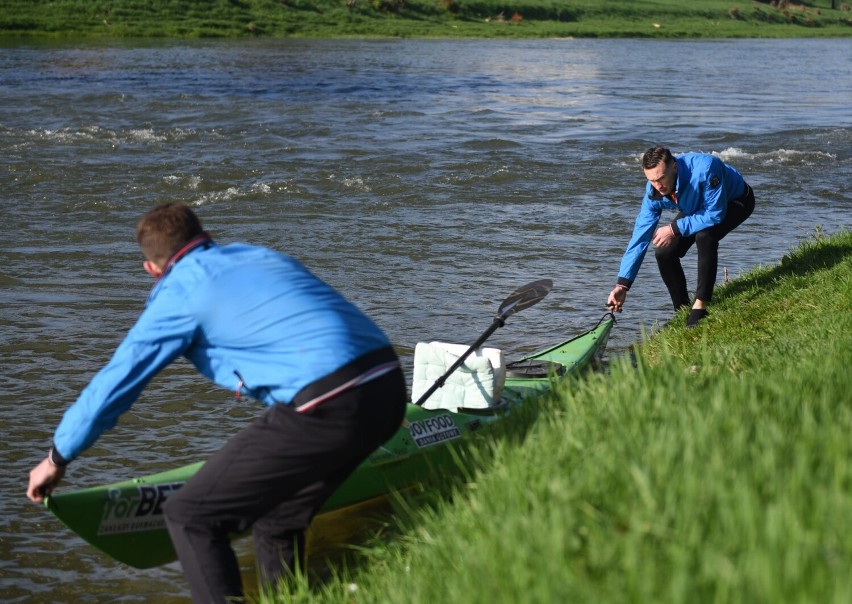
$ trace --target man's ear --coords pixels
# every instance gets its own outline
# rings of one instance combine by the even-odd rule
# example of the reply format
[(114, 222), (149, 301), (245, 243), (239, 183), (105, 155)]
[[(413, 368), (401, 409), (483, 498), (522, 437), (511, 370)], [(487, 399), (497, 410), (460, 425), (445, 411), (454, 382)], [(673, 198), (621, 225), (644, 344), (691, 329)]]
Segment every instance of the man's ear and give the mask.
[(163, 269), (153, 262), (154, 261), (146, 260), (143, 262), (143, 266), (146, 272), (155, 279), (159, 279), (163, 273)]

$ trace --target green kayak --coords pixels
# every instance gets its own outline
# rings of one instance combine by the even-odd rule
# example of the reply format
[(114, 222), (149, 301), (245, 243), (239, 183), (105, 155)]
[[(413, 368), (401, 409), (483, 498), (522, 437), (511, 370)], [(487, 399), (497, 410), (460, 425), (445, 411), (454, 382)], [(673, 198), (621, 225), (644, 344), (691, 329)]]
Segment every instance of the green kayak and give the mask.
[[(454, 462), (453, 444), (463, 443), (512, 417), (512, 412), (530, 395), (550, 388), (553, 381), (563, 379), (593, 364), (603, 353), (615, 318), (608, 312), (595, 327), (575, 337), (507, 364), (503, 396), (497, 405), (484, 409), (432, 410), (410, 403), (403, 424), (392, 438), (373, 453), (327, 501), (319, 515), (329, 514), (417, 484), (432, 476), (435, 468), (451, 467)], [(53, 494), (46, 501), (46, 507), (63, 523), (87, 542), (116, 560), (137, 568), (149, 568), (173, 562), (176, 557), (163, 520), (162, 505), (171, 493), (180, 488), (201, 466), (203, 461), (172, 470), (103, 486)]]

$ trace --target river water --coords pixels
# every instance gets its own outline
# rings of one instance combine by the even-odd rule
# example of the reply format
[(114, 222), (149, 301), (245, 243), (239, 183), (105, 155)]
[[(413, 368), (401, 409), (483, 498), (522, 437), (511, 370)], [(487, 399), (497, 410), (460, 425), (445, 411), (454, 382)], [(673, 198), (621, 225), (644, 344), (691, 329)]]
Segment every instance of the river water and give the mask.
[[(555, 281), (554, 291), (538, 305), (514, 316), (489, 341), (512, 356), (588, 328), (601, 316), (644, 189), (639, 159), (644, 149), (659, 142), (676, 152), (713, 152), (739, 169), (757, 192), (756, 213), (721, 244), (720, 265), (732, 278), (757, 265), (773, 264), (802, 239), (852, 226), (852, 45), (846, 40), (637, 41), (631, 40), (455, 41), (287, 41), (9, 45), (0, 47), (0, 201), (4, 226), (0, 242), (0, 423), (6, 436), (0, 446), (0, 600), (11, 602), (91, 602), (182, 601), (187, 595), (177, 564), (144, 572), (124, 567), (93, 550), (25, 498), (27, 472), (44, 454), (62, 412), (110, 354), (140, 310), (150, 286), (132, 232), (141, 213), (166, 200), (190, 203), (219, 242), (249, 241), (292, 253), (366, 310), (385, 329), (409, 365), (416, 341), (435, 338), (469, 344), (487, 328), (499, 303), (519, 285), (545, 276)], [(186, 364), (178, 364), (156, 379), (118, 427), (103, 437), (69, 472), (64, 488), (92, 486), (199, 460), (261, 410), (201, 381)], [(671, 316), (668, 297), (649, 256), (610, 341), (616, 353)], [(694, 286), (694, 251), (686, 260), (688, 279)]]

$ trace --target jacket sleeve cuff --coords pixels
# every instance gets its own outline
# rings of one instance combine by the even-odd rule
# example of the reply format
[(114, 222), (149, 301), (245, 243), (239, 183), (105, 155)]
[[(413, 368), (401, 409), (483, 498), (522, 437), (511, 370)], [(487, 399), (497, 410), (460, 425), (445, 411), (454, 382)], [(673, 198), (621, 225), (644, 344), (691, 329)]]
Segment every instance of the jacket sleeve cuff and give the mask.
[(616, 284), (624, 287), (629, 290), (632, 285), (632, 280), (627, 279), (622, 277), (618, 277), (617, 282)]
[(670, 224), (671, 227), (673, 232), (677, 237), (681, 237), (683, 235), (682, 234), (677, 224), (677, 220), (673, 220)]
[(66, 459), (59, 453), (54, 445), (49, 449), (48, 456), (49, 462), (56, 467), (64, 467), (68, 465), (71, 460)]

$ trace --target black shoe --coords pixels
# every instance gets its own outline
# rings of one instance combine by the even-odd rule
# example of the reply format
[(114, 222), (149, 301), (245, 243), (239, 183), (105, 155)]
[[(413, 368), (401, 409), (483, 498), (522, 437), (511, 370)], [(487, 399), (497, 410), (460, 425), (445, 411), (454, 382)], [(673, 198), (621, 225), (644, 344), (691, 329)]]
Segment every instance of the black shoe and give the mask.
[(698, 323), (700, 321), (710, 314), (706, 309), (692, 309), (687, 319), (686, 324), (686, 328), (691, 328), (695, 327)]

